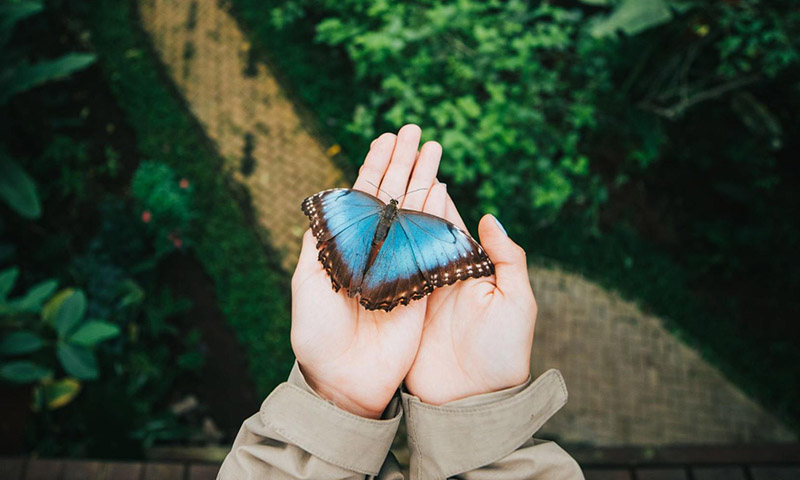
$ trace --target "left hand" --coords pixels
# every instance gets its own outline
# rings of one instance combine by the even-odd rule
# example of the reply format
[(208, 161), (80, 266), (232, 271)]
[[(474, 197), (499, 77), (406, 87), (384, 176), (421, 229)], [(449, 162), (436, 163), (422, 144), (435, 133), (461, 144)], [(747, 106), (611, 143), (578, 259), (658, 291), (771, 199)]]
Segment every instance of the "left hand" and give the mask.
[[(525, 251), (508, 237), (505, 231), (493, 216), (487, 215), (482, 218), (478, 229), (482, 245), (495, 266), (496, 272), (493, 276), (460, 281), (450, 286), (437, 289), (429, 296), (423, 328), (421, 343), (414, 362), (405, 380), (406, 389), (425, 403), (437, 405), (474, 395), (501, 390), (524, 383), (530, 376), (530, 360), (537, 307), (528, 275)], [(465, 226), (446, 190), (437, 185), (431, 191), (425, 204), (424, 211), (446, 218), (466, 232)]]

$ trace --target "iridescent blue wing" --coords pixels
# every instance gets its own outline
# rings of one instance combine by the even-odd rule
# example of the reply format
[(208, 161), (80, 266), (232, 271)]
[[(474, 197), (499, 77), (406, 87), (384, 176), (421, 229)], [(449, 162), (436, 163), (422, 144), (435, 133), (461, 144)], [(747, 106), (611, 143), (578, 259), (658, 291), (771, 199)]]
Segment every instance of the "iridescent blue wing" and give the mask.
[(343, 286), (351, 297), (359, 291), (370, 254), (373, 240), (385, 204), (375, 197), (366, 193), (350, 189), (333, 189), (320, 192), (304, 200), (302, 207), (303, 212), (309, 217), (313, 234), (317, 240), (320, 260), (332, 280), (333, 288), (337, 291)]
[(494, 266), (482, 248), (467, 234), (451, 223), (441, 218), (420, 212), (405, 210), (400, 210), (388, 233), (387, 237), (365, 277), (361, 289), (361, 304), (368, 309), (382, 309), (388, 311), (400, 304), (405, 305), (432, 292), (434, 288), (452, 284), (459, 280), (488, 276), (494, 274)]

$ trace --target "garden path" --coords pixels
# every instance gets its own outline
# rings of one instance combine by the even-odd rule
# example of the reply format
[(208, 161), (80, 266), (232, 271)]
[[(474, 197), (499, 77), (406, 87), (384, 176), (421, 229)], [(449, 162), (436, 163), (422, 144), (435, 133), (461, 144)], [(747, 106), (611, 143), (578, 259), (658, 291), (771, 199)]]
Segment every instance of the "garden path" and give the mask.
[[(660, 445), (674, 443), (702, 444), (792, 441), (795, 435), (721, 375), (696, 352), (670, 334), (659, 319), (645, 314), (633, 304), (576, 275), (552, 268), (531, 267), (532, 277), (541, 309), (532, 366), (537, 373), (554, 366), (564, 372), (571, 394), (570, 402), (542, 431), (565, 442), (601, 445)], [(187, 0), (139, 0), (140, 19), (170, 77), (225, 162), (227, 173), (249, 190), (256, 219), (269, 235), (270, 244), (282, 254), (284, 268), (292, 270), (297, 255), (301, 236), (307, 225), (298, 207), (307, 194), (347, 183), (332, 158), (337, 149), (320, 141), (297, 108), (284, 93), (271, 68), (252, 57), (250, 44), (222, 2)]]

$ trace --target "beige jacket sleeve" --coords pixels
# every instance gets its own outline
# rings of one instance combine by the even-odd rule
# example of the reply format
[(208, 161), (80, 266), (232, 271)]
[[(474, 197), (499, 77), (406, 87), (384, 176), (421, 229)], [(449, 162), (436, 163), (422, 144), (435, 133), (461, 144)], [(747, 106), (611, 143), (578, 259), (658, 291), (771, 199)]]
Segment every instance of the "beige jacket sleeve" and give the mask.
[(403, 480), (397, 463), (389, 451), (401, 419), (401, 409), (399, 395), (391, 401), (380, 421), (352, 415), (318, 396), (309, 386), (295, 363), (287, 382), (278, 386), (264, 401), (259, 412), (246, 420), (242, 426), (229, 453), (225, 459), (218, 475), (218, 480), (273, 479), (354, 480), (358, 479)]
[[(571, 457), (554, 443), (535, 440), (532, 436), (567, 400), (563, 379), (558, 371), (550, 370), (533, 382), (499, 392), (475, 396), (440, 406), (425, 405), (416, 397), (403, 393), (401, 401), (407, 417), (411, 480), (429, 480), (451, 478), (483, 480), (539, 479), (543, 480), (584, 479), (580, 469)], [(218, 479), (358, 479), (403, 480), (400, 468), (389, 450), (401, 417), (400, 397), (393, 399), (381, 420), (366, 419), (346, 412), (318, 396), (308, 385), (295, 363), (288, 381), (275, 389), (263, 403), (259, 412), (245, 421), (220, 471)]]
[(558, 480), (580, 480), (584, 478), (581, 469), (573, 459), (555, 443), (536, 440), (531, 437), (546, 421), (567, 402), (567, 390), (562, 376), (558, 370), (549, 370), (534, 381), (502, 391), (475, 396), (438, 406), (423, 403), (416, 397), (403, 392), (403, 403), (409, 439), (411, 479), (435, 480), (453, 478), (468, 480), (510, 480), (525, 479)]

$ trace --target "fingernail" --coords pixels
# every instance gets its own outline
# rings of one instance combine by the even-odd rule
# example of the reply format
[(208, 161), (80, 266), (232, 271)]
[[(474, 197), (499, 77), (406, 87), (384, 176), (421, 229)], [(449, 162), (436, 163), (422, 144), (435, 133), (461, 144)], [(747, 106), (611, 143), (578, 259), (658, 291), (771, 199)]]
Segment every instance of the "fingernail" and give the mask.
[(441, 184), (445, 190), (446, 192), (447, 190), (447, 184), (445, 183), (441, 183)]
[(506, 229), (503, 226), (497, 218), (493, 214), (492, 216), (495, 221), (497, 225), (506, 236), (508, 236)]

